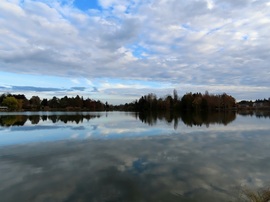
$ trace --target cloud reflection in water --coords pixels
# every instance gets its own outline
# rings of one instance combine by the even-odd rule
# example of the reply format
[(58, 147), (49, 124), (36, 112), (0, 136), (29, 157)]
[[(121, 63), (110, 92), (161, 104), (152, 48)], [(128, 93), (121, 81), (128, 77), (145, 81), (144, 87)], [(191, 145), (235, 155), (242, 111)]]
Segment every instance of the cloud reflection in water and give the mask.
[[(269, 134), (270, 128), (268, 119), (257, 119), (253, 117), (237, 116), (235, 120), (226, 125), (213, 124), (208, 127), (203, 125), (190, 127), (179, 121), (178, 128), (174, 129), (173, 124), (156, 120), (157, 125), (149, 125), (137, 120), (129, 114), (117, 113), (109, 113), (108, 116), (103, 116), (79, 123), (71, 122), (67, 124), (60, 122), (52, 123), (48, 120), (33, 125), (27, 121), (24, 126), (15, 126), (3, 127), (10, 130), (1, 135), (1, 143), (5, 141), (4, 136), (14, 136), (14, 140), (5, 146), (0, 147), (0, 172), (5, 174), (0, 176), (0, 193), (2, 201), (33, 201), (37, 202), (46, 201), (164, 201), (232, 201), (233, 197), (237, 195), (237, 188), (241, 185), (261, 187), (269, 184), (270, 180), (269, 176), (270, 160), (268, 155), (270, 138)], [(23, 136), (19, 141), (25, 141), (24, 144), (16, 144), (16, 137)], [(22, 130), (33, 126), (37, 130)], [(36, 136), (45, 135), (45, 140), (40, 137), (32, 139)], [(47, 126), (55, 126), (55, 129), (46, 129)], [(27, 143), (24, 139), (29, 135), (31, 136)], [(38, 131), (38, 127), (46, 127)]]

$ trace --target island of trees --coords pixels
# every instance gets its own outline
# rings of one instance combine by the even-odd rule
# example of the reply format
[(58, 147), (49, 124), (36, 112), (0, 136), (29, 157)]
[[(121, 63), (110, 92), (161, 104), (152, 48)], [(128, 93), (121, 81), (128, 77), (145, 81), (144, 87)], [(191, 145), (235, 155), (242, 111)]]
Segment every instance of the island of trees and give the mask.
[(120, 106), (119, 107), (125, 110), (144, 111), (205, 111), (226, 110), (234, 110), (236, 107), (236, 99), (231, 96), (224, 93), (219, 95), (209, 94), (206, 90), (205, 94), (197, 93), (187, 93), (183, 96), (179, 98), (177, 91), (173, 90), (173, 95), (168, 95), (162, 98), (157, 98), (156, 95), (151, 93), (142, 97), (134, 102)]
[(252, 109), (256, 108), (265, 109), (270, 109), (270, 98), (268, 99), (252, 101), (242, 101), (237, 103), (234, 97), (225, 93), (219, 94), (211, 94), (206, 91), (204, 94), (200, 93), (187, 93), (181, 97), (178, 94), (174, 89), (173, 94), (158, 98), (155, 94), (151, 93), (143, 96), (137, 100), (133, 101), (133, 102), (120, 105), (110, 105), (101, 101), (88, 98), (84, 99), (78, 95), (75, 97), (69, 97), (65, 96), (61, 98), (54, 97), (50, 99), (40, 99), (38, 95), (33, 96), (28, 100), (24, 94), (2, 94), (0, 97), (0, 110), (3, 111), (98, 111), (113, 110), (132, 111), (143, 112), (166, 111), (180, 112), (187, 111), (229, 111), (241, 109)]

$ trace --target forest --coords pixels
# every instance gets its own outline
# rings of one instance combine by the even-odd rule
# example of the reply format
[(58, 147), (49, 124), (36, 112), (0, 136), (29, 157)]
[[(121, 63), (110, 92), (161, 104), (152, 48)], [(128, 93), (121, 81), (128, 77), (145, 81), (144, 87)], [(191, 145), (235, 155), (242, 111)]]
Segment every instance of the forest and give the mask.
[(172, 111), (176, 112), (187, 111), (228, 111), (240, 109), (242, 110), (258, 108), (263, 109), (270, 109), (270, 98), (268, 99), (252, 101), (246, 101), (244, 100), (237, 103), (235, 98), (225, 93), (219, 94), (210, 94), (207, 90), (204, 94), (200, 93), (194, 93), (190, 92), (183, 95), (184, 96), (179, 96), (176, 90), (174, 90), (172, 95), (169, 94), (166, 96), (158, 98), (155, 94), (151, 93), (147, 94), (132, 102), (119, 105), (113, 105), (89, 98), (84, 99), (78, 95), (75, 97), (69, 97), (65, 96), (61, 98), (54, 97), (50, 99), (45, 98), (41, 100), (38, 95), (33, 96), (28, 100), (24, 94), (2, 94), (0, 97), (0, 110), (3, 111), (107, 111), (111, 110), (145, 112), (166, 111)]
[(228, 110), (234, 110), (236, 107), (236, 102), (235, 98), (225, 93), (221, 94), (213, 95), (215, 94), (209, 94), (206, 90), (205, 94), (197, 93), (187, 93), (181, 97), (178, 94), (176, 90), (174, 90), (172, 95), (168, 95), (162, 98), (157, 98), (156, 95), (151, 93), (147, 95), (141, 97), (140, 99), (128, 104), (123, 105), (117, 107), (126, 111), (205, 111)]
[(85, 99), (78, 95), (75, 97), (70, 97), (64, 96), (66, 97), (60, 98), (54, 97), (50, 99), (45, 98), (41, 100), (38, 96), (33, 96), (28, 100), (25, 95), (21, 94), (2, 94), (0, 97), (0, 105), (2, 108), (2, 110), (13, 111), (102, 111), (107, 110), (109, 104), (105, 103), (105, 104), (98, 100), (98, 101), (89, 98)]

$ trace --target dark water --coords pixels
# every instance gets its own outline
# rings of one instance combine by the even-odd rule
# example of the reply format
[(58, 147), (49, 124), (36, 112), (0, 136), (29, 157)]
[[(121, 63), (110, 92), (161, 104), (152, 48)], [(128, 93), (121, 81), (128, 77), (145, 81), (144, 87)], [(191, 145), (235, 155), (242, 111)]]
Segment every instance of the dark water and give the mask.
[(7, 202), (29, 201), (38, 202), (70, 202), (74, 201), (83, 202), (153, 202), (163, 201), (167, 202), (180, 201), (237, 201), (241, 185), (256, 189), (270, 185), (270, 119), (268, 115), (260, 114), (249, 114), (237, 115), (233, 113), (199, 114), (184, 114), (180, 115), (164, 114), (140, 114), (120, 112), (88, 113), (48, 113), (0, 113), (0, 201)]

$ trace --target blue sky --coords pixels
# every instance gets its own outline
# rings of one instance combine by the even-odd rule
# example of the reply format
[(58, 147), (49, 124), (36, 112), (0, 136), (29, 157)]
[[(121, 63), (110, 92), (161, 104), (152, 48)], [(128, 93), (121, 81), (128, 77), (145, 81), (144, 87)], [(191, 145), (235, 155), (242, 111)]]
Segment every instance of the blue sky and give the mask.
[(248, 99), (266, 98), (270, 97), (270, 31), (270, 4), (268, 0), (193, 0), (187, 1), (175, 0), (64, 0), (2, 0), (0, 6), (0, 93), (23, 93), (29, 98), (33, 95), (38, 95), (43, 98), (79, 95), (115, 104), (130, 102), (148, 93), (154, 93), (160, 96), (164, 96), (176, 89), (180, 96), (187, 92), (200, 92), (221, 93), (225, 92), (234, 96), (237, 100)]
[(87, 12), (87, 10), (92, 9), (94, 9), (102, 11), (102, 8), (97, 0), (74, 0), (72, 3), (74, 4), (72, 5), (79, 9), (85, 12)]

